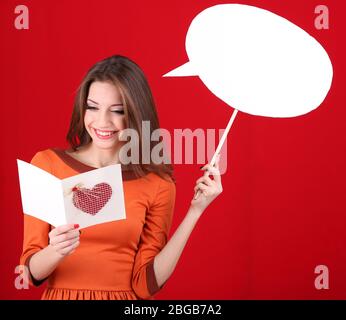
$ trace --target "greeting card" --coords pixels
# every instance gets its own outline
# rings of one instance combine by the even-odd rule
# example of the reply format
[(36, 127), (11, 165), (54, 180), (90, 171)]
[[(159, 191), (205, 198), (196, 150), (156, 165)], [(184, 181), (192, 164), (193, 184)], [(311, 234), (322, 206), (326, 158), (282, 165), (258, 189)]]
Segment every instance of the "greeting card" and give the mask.
[(83, 228), (106, 222), (114, 221), (126, 218), (121, 169), (121, 165), (117, 164), (104, 167), (63, 179), (59, 179), (53, 175), (27, 162), (17, 159), (18, 170), (22, 203), (24, 213), (30, 215), (47, 222), (56, 227), (60, 225), (72, 223), (78, 224)]

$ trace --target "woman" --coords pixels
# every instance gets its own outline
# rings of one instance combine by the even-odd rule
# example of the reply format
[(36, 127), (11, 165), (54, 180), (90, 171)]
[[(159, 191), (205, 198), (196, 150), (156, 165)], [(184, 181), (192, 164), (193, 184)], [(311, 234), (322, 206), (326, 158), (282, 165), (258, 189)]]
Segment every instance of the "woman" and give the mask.
[[(97, 225), (78, 231), (79, 225), (65, 225), (54, 228), (47, 223), (28, 215), (24, 215), (24, 240), (21, 264), (27, 266), (30, 284), (39, 285), (48, 279), (48, 285), (41, 299), (151, 299), (156, 292), (160, 290), (172, 273), (194, 226), (205, 209), (222, 190), (218, 167), (204, 166), (205, 173), (197, 182), (195, 188), (196, 194), (184, 219), (170, 240), (167, 239), (172, 220), (175, 197), (175, 185), (172, 178), (172, 167), (167, 164), (145, 164), (141, 161), (122, 166), (123, 183), (126, 211), (126, 219)], [(49, 149), (37, 153), (30, 162), (62, 179), (84, 172), (120, 162), (121, 147), (127, 142), (121, 136), (126, 128), (138, 131), (139, 141), (142, 141), (141, 121), (150, 121), (150, 131), (160, 128), (151, 92), (143, 72), (135, 63), (123, 56), (112, 56), (94, 65), (89, 71), (82, 82), (77, 93), (67, 139), (71, 146), (71, 150)], [(154, 147), (156, 142), (150, 142), (150, 150)]]

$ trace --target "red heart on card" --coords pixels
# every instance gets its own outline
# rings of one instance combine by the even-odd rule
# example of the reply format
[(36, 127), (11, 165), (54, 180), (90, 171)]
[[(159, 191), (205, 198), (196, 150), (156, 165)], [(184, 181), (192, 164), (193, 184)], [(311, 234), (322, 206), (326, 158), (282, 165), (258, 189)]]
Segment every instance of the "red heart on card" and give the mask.
[(73, 203), (75, 207), (87, 213), (92, 215), (96, 215), (105, 205), (109, 200), (112, 194), (112, 189), (110, 185), (106, 183), (100, 183), (95, 185), (92, 189), (81, 187), (77, 187), (77, 186), (72, 189), (73, 195)]

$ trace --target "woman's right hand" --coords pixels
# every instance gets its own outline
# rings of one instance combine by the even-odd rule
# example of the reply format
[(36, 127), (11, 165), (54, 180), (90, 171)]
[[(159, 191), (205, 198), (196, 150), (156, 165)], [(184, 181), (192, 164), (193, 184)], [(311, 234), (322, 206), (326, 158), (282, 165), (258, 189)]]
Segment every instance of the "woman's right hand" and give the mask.
[(57, 227), (50, 231), (49, 236), (49, 245), (53, 248), (55, 252), (59, 254), (63, 257), (72, 254), (79, 245), (80, 230), (78, 230), (79, 226), (78, 224), (69, 224), (63, 225)]

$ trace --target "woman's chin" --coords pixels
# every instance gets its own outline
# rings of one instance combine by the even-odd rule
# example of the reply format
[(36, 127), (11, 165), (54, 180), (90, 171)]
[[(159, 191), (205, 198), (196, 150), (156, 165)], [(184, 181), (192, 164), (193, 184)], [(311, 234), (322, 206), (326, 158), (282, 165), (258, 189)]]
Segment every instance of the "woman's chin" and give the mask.
[(119, 146), (117, 139), (115, 142), (113, 138), (113, 141), (97, 141), (97, 137), (96, 139), (92, 140), (92, 144), (94, 148), (105, 150), (114, 150), (118, 148)]
[(119, 140), (119, 134), (117, 133), (110, 138), (106, 139), (103, 139), (89, 133), (89, 134), (91, 138), (91, 144), (93, 148), (100, 150), (113, 150), (115, 151), (120, 149), (126, 142), (122, 141)]

